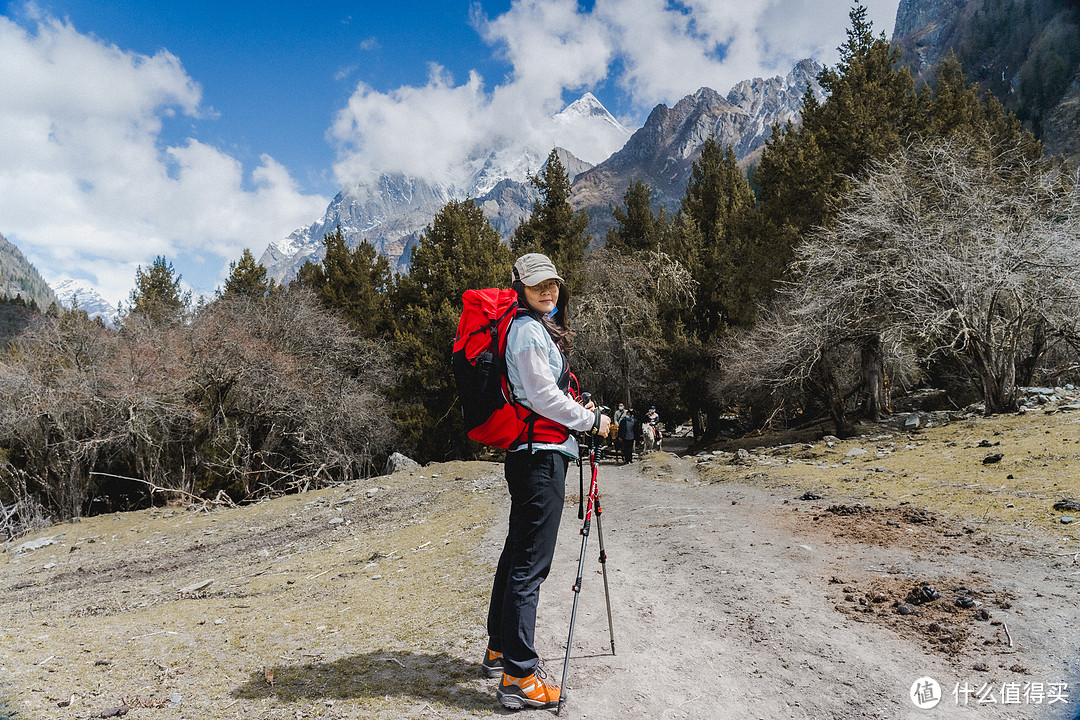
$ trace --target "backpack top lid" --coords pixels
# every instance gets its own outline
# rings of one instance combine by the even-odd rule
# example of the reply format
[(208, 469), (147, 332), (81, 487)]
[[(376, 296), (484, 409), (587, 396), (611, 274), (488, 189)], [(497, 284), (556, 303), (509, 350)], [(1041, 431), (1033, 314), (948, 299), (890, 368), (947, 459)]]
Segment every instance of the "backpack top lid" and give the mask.
[(453, 352), (457, 353), (463, 350), (466, 357), (471, 360), (486, 350), (491, 349), (491, 337), (486, 331), (490, 331), (494, 319), (500, 345), (497, 349), (501, 354), (509, 324), (516, 312), (518, 304), (518, 294), (513, 289), (467, 289), (463, 294), (463, 308), (456, 334)]

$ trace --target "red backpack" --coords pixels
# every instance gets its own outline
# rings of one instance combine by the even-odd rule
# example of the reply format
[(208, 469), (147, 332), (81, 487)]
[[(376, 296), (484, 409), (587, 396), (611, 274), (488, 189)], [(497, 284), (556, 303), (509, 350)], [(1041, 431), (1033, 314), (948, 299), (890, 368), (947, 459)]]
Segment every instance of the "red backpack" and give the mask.
[(533, 412), (514, 401), (507, 379), (505, 356), (507, 338), (510, 326), (519, 311), (519, 299), (516, 291), (509, 289), (466, 290), (463, 296), (464, 307), (459, 321), (451, 358), (451, 365), (457, 384), (467, 436), (479, 442), (505, 450), (523, 442), (563, 442), (569, 434), (566, 428)]

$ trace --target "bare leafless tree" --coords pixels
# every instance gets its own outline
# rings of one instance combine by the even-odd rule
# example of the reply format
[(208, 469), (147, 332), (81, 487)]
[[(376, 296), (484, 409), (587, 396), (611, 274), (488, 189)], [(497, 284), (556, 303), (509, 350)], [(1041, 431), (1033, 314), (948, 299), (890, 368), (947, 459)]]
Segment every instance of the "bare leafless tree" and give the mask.
[[(844, 357), (850, 368), (867, 365), (850, 357), (876, 346), (884, 366), (892, 357), (894, 369), (916, 370), (902, 359), (926, 363), (944, 355), (958, 361), (981, 391), (988, 413), (1016, 408), (1018, 380), (1028, 377), (1050, 342), (1076, 337), (1076, 319), (1080, 304), (1080, 238), (1078, 234), (1077, 183), (1049, 163), (1029, 159), (1020, 148), (1001, 148), (988, 140), (976, 144), (953, 139), (919, 143), (876, 167), (855, 185), (834, 225), (815, 234), (796, 249), (794, 280), (754, 330), (719, 349), (724, 368), (714, 390), (723, 394), (741, 387), (803, 388), (815, 378), (835, 376), (830, 357)], [(832, 384), (834, 413), (847, 411), (842, 402), (848, 389), (840, 382)]]
[(656, 388), (658, 360), (663, 350), (663, 338), (659, 324), (660, 306), (666, 302), (693, 305), (694, 282), (686, 268), (663, 252), (649, 251), (627, 254), (605, 249), (591, 254), (586, 261), (586, 280), (584, 290), (574, 298), (574, 321), (577, 334), (576, 342), (583, 360), (578, 367), (597, 384), (589, 390), (600, 393), (609, 402), (623, 402), (631, 408), (633, 398), (641, 399)]
[[(1080, 236), (1077, 229), (1076, 182), (1045, 161), (1029, 159), (1019, 147), (1000, 148), (987, 141), (978, 144), (953, 140), (921, 144), (876, 169), (855, 191), (854, 200), (835, 228), (819, 237), (819, 243), (860, 248), (843, 291), (869, 287), (885, 301), (881, 315), (889, 326), (901, 326), (926, 361), (943, 354), (959, 360), (982, 394), (987, 412), (1016, 410), (1019, 381), (1026, 381), (1049, 344), (1071, 333), (1080, 304)], [(803, 257), (809, 268), (813, 245)]]
[(107, 366), (114, 349), (110, 330), (87, 319), (84, 313), (67, 313), (58, 319), (44, 317), (20, 336), (0, 363), (0, 445), (6, 448), (5, 466), (0, 472), (8, 485), (34, 496), (51, 512), (63, 517), (81, 516), (91, 484), (89, 473), (100, 455), (107, 452), (115, 439), (108, 429), (114, 426), (115, 410), (104, 398), (109, 395)]
[(113, 494), (125, 478), (141, 489), (212, 497), (222, 489), (238, 500), (372, 475), (375, 457), (386, 452), (395, 439), (384, 391), (393, 366), (379, 344), (357, 338), (344, 322), (307, 293), (298, 291), (261, 298), (227, 297), (206, 305), (184, 322), (152, 325), (126, 321), (119, 332), (87, 319), (84, 313), (64, 313), (58, 318), (45, 317), (16, 341), (0, 363), (0, 504), (34, 497), (55, 518), (83, 515), (96, 493)]
[(227, 485), (243, 496), (367, 476), (374, 472), (373, 459), (393, 444), (394, 434), (384, 392), (393, 370), (387, 352), (377, 343), (357, 338), (339, 317), (326, 309), (308, 292), (296, 290), (259, 299), (232, 296), (218, 300), (197, 317), (191, 332), (189, 393), (198, 400), (203, 423), (199, 457), (211, 476), (231, 478)]

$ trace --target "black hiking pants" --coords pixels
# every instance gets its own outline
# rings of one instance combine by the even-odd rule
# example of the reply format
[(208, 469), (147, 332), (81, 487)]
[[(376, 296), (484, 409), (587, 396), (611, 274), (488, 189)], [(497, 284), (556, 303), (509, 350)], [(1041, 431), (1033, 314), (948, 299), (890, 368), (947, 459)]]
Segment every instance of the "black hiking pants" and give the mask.
[(534, 645), (535, 625), (540, 586), (550, 572), (565, 496), (565, 479), (569, 458), (564, 454), (550, 450), (539, 450), (533, 453), (523, 450), (506, 453), (505, 474), (511, 497), (509, 529), (494, 579), (487, 622), (490, 649), (503, 653), (505, 672), (512, 677), (526, 677), (534, 671), (539, 658)]

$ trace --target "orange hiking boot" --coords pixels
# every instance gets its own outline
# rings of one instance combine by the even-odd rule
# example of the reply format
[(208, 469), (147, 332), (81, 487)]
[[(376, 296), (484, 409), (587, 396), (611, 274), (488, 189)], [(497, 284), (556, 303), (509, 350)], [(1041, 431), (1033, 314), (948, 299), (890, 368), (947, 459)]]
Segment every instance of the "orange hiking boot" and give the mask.
[(547, 683), (538, 667), (532, 674), (524, 678), (515, 678), (505, 674), (496, 692), (497, 697), (503, 707), (510, 709), (517, 710), (527, 707), (538, 708), (549, 708), (557, 706), (560, 698), (561, 690), (558, 685)]
[(503, 654), (492, 650), (488, 648), (485, 653), (485, 657), (481, 664), (481, 668), (487, 678), (492, 678), (502, 676), (504, 667)]

